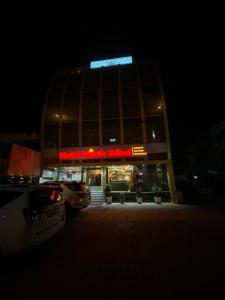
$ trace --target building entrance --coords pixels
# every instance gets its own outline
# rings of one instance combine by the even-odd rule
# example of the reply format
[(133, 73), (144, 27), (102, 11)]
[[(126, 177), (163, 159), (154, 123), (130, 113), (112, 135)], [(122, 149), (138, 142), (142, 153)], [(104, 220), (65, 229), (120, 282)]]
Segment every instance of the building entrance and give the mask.
[(87, 172), (86, 182), (90, 189), (90, 190), (95, 191), (100, 191), (101, 189), (102, 183), (101, 168), (89, 168), (88, 167)]

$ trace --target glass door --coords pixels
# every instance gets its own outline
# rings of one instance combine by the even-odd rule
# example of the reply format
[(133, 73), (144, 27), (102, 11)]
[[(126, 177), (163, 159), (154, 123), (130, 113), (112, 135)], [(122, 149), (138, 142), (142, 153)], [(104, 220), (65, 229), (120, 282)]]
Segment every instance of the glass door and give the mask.
[(86, 182), (90, 189), (91, 190), (101, 190), (102, 180), (101, 172), (101, 168), (88, 168), (87, 171), (87, 177)]

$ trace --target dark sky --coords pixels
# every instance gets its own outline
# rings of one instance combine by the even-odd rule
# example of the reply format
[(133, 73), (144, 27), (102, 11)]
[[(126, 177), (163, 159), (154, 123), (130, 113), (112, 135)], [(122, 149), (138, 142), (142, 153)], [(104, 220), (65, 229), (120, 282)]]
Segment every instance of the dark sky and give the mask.
[(224, 20), (222, 8), (203, 7), (197, 8), (185, 7), (168, 10), (156, 10), (147, 8), (126, 10), (122, 9), (75, 9), (72, 14), (46, 14), (34, 12), (18, 14), (6, 13), (1, 20), (1, 67), (0, 71), (1, 81), (1, 108), (0, 131), (4, 132), (27, 131), (39, 131), (42, 107), (46, 90), (52, 76), (58, 71), (67, 66), (81, 66), (88, 65), (91, 59), (111, 58), (121, 55), (132, 55), (137, 59), (156, 57), (160, 67), (164, 86), (169, 118), (172, 143), (183, 143), (197, 139), (202, 135), (207, 134), (209, 127), (224, 119), (225, 78), (224, 71), (225, 63), (224, 52)]

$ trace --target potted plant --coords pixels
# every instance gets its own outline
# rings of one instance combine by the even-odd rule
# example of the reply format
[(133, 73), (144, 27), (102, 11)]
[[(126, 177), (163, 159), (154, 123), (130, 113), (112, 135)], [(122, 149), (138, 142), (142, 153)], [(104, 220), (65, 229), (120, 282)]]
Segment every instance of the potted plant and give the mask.
[(111, 189), (111, 185), (107, 184), (105, 187), (105, 200), (107, 204), (111, 204), (112, 202)]
[(138, 191), (136, 194), (137, 203), (140, 204), (142, 203), (142, 195), (141, 191)]
[(154, 200), (156, 204), (161, 204), (162, 202), (162, 198), (161, 193), (162, 189), (161, 187), (156, 185), (157, 184), (153, 184), (151, 191), (153, 192), (154, 196)]

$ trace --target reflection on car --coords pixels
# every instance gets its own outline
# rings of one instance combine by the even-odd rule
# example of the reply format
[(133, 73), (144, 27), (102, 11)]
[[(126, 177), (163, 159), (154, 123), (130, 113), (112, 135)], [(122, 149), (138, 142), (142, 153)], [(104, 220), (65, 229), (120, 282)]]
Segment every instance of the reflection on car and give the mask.
[(0, 254), (8, 254), (20, 252), (28, 248), (38, 245), (51, 237), (63, 227), (65, 223), (66, 215), (63, 196), (62, 195), (62, 189), (58, 187), (38, 185), (14, 185), (0, 185)]
[(41, 184), (46, 185), (58, 186), (62, 188), (63, 192), (63, 196), (65, 200), (65, 203), (66, 207), (69, 211), (72, 210), (79, 210), (86, 207), (90, 204), (91, 200), (91, 196), (89, 188), (84, 182), (80, 181), (47, 181)]

